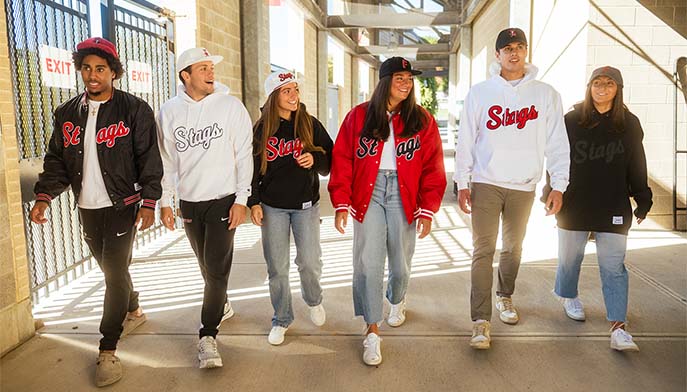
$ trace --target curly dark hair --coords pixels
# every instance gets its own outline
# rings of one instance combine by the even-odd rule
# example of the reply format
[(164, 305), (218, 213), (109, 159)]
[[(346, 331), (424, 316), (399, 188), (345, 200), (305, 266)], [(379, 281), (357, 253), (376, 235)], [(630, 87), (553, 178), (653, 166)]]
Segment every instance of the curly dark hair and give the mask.
[(72, 53), (72, 57), (76, 70), (80, 70), (81, 69), (84, 58), (89, 55), (96, 55), (106, 60), (110, 69), (115, 73), (115, 80), (120, 79), (124, 73), (124, 69), (120, 59), (113, 56), (99, 49), (95, 48), (89, 48), (76, 51)]

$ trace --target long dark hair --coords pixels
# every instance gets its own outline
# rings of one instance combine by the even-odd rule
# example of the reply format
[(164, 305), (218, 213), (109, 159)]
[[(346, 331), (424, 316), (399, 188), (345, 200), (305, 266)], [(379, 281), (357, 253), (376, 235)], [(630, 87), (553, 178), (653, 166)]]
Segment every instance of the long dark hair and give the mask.
[[(260, 174), (265, 175), (267, 168), (267, 163), (266, 148), (268, 140), (271, 137), (278, 131), (280, 124), (280, 120), (278, 102), (278, 98), (281, 88), (273, 91), (267, 98), (265, 103), (261, 109), (261, 115), (253, 127), (254, 135), (254, 155), (260, 159)], [(299, 106), (295, 112), (291, 112), (291, 117), (294, 121), (294, 137), (299, 139), (303, 147), (303, 152), (319, 152), (323, 153), (326, 151), (321, 147), (314, 145), (313, 130), (313, 124), (312, 119), (306, 108), (305, 104), (299, 101)], [(256, 131), (262, 126), (262, 133), (258, 139)]]
[[(625, 112), (627, 109), (623, 101), (622, 87), (618, 85), (609, 115), (614, 126), (613, 132), (623, 132), (624, 130)], [(596, 111), (591, 93), (593, 81), (590, 81), (587, 87), (584, 100), (581, 105), (581, 114), (579, 123), (583, 128), (590, 129), (598, 125), (599, 121), (593, 117), (593, 113)]]
[[(387, 114), (387, 105), (390, 93), (391, 83), (393, 75), (389, 75), (380, 79), (375, 89), (369, 102), (365, 119), (362, 131), (362, 136), (378, 140), (387, 140), (390, 133)], [(404, 124), (404, 130), (400, 136), (406, 138), (416, 134), (426, 126), (428, 121), (426, 112), (420, 106), (416, 104), (413, 85), (407, 98), (400, 103), (400, 115)]]

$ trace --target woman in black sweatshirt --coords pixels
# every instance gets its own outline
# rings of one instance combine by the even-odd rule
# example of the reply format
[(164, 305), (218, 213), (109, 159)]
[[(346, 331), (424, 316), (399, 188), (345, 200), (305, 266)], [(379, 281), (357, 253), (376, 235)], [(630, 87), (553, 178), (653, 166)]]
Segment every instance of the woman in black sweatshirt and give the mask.
[[(634, 218), (638, 224), (643, 221), (652, 205), (652, 193), (647, 183), (647, 166), (642, 140), (644, 135), (638, 118), (625, 107), (622, 95), (623, 81), (620, 71), (612, 67), (606, 66), (594, 70), (588, 84), (584, 101), (576, 105), (565, 117), (571, 152), (570, 183), (563, 197), (563, 207), (556, 216), (559, 229), (559, 262), (556, 276), (555, 293), (561, 298), (566, 314), (572, 319), (582, 321), (586, 318), (578, 294), (578, 280), (586, 243), (591, 232), (595, 235), (596, 246), (604, 299), (607, 311), (607, 318), (611, 323), (611, 348), (618, 350), (639, 350), (629, 334), (625, 330), (628, 296), (628, 275), (624, 263), (626, 251), (627, 234)], [(637, 205), (633, 215), (629, 197), (634, 199)]]
[(265, 81), (265, 92), (268, 97), (261, 111), (261, 115), (254, 127), (254, 167), (251, 196), (248, 200), (253, 223), (261, 227), (263, 251), (268, 269), (270, 296), (274, 311), (268, 342), (276, 346), (283, 342), (285, 332), (294, 319), (289, 281), (290, 257), (290, 234), (292, 230), (296, 246), (296, 262), (300, 276), (303, 299), (310, 308), (310, 319), (316, 326), (324, 325), (326, 317), (323, 305), (320, 279), (322, 268), (320, 240), (319, 185), (319, 175), (329, 175), (333, 143), (326, 130), (317, 119), (309, 115), (304, 105), (300, 101), (299, 87), (301, 83), (292, 72), (274, 72)]

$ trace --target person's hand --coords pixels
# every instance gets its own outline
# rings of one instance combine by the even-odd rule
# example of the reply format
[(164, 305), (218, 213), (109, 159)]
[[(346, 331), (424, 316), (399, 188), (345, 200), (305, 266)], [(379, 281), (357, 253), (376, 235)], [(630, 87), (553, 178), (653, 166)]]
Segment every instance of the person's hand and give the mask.
[(636, 220), (637, 224), (641, 224), (644, 220), (644, 218), (636, 218)]
[(553, 215), (559, 212), (563, 204), (563, 196), (562, 192), (556, 190), (552, 190), (549, 194), (545, 203), (546, 216)]
[(170, 207), (161, 207), (161, 216), (160, 218), (162, 223), (168, 230), (173, 231), (175, 230), (174, 224), (175, 224), (174, 220), (175, 220), (172, 208)]
[(427, 236), (431, 231), (432, 226), (432, 222), (430, 219), (424, 218), (419, 218), (418, 221), (416, 230), (419, 235), (418, 238), (421, 239)]
[(245, 220), (247, 207), (245, 205), (234, 203), (230, 209), (229, 214), (229, 225), (228, 230), (232, 230), (239, 226)]
[(251, 219), (254, 224), (258, 226), (262, 226), (263, 212), (261, 206), (256, 204), (256, 205), (252, 206), (251, 209)]
[(312, 154), (308, 152), (302, 154), (301, 153), (297, 159), (296, 157), (296, 161), (299, 166), (306, 169), (310, 169), (314, 164), (314, 158)]
[(37, 224), (43, 224), (49, 221), (45, 217), (45, 212), (49, 205), (46, 201), (36, 201), (32, 208), (30, 212), (30, 220)]
[(343, 234), (345, 233), (345, 228), (347, 224), (348, 211), (344, 210), (340, 211), (335, 212), (335, 222), (334, 222), (336, 230)]
[(152, 226), (154, 222), (155, 216), (155, 210), (148, 208), (140, 208), (137, 214), (134, 226), (138, 228), (138, 230), (142, 231)]
[(471, 194), (470, 190), (466, 188), (467, 189), (460, 189), (458, 195), (458, 201), (459, 207), (464, 213), (469, 214), (471, 213)]

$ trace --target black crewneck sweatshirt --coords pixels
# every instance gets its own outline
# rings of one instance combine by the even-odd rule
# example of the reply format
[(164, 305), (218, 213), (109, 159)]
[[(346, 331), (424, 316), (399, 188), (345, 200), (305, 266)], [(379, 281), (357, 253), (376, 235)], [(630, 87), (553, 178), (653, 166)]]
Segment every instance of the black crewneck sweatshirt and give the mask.
[[(268, 163), (265, 175), (260, 175), (260, 157), (254, 155), (254, 168), (252, 184), (252, 193), (248, 200), (248, 208), (261, 202), (271, 207), (286, 209), (305, 209), (315, 204), (319, 199), (319, 175), (328, 176), (330, 169), (333, 143), (325, 128), (316, 118), (311, 116), (313, 125), (313, 144), (324, 149), (326, 153), (316, 152), (310, 152), (314, 158), (314, 165), (309, 169), (304, 169), (297, 164), (296, 159), (301, 153), (307, 152), (302, 149), (299, 139), (295, 138), (294, 124), (292, 120), (281, 120), (278, 130), (268, 141), (267, 154)], [(263, 128), (259, 126), (256, 130), (254, 136), (254, 152), (258, 151), (261, 141)]]
[(572, 111), (564, 116), (571, 149), (570, 183), (563, 197), (563, 205), (561, 211), (556, 215), (559, 228), (569, 230), (605, 232), (627, 234), (633, 221), (630, 197), (634, 199), (637, 205), (633, 215), (639, 218), (645, 218), (652, 205), (652, 192), (647, 183), (647, 169), (645, 153), (642, 143), (644, 134), (638, 118), (625, 109), (624, 131), (617, 133), (608, 112), (602, 115), (594, 110), (593, 119), (597, 125), (589, 129), (580, 127), (581, 107), (578, 103)]

